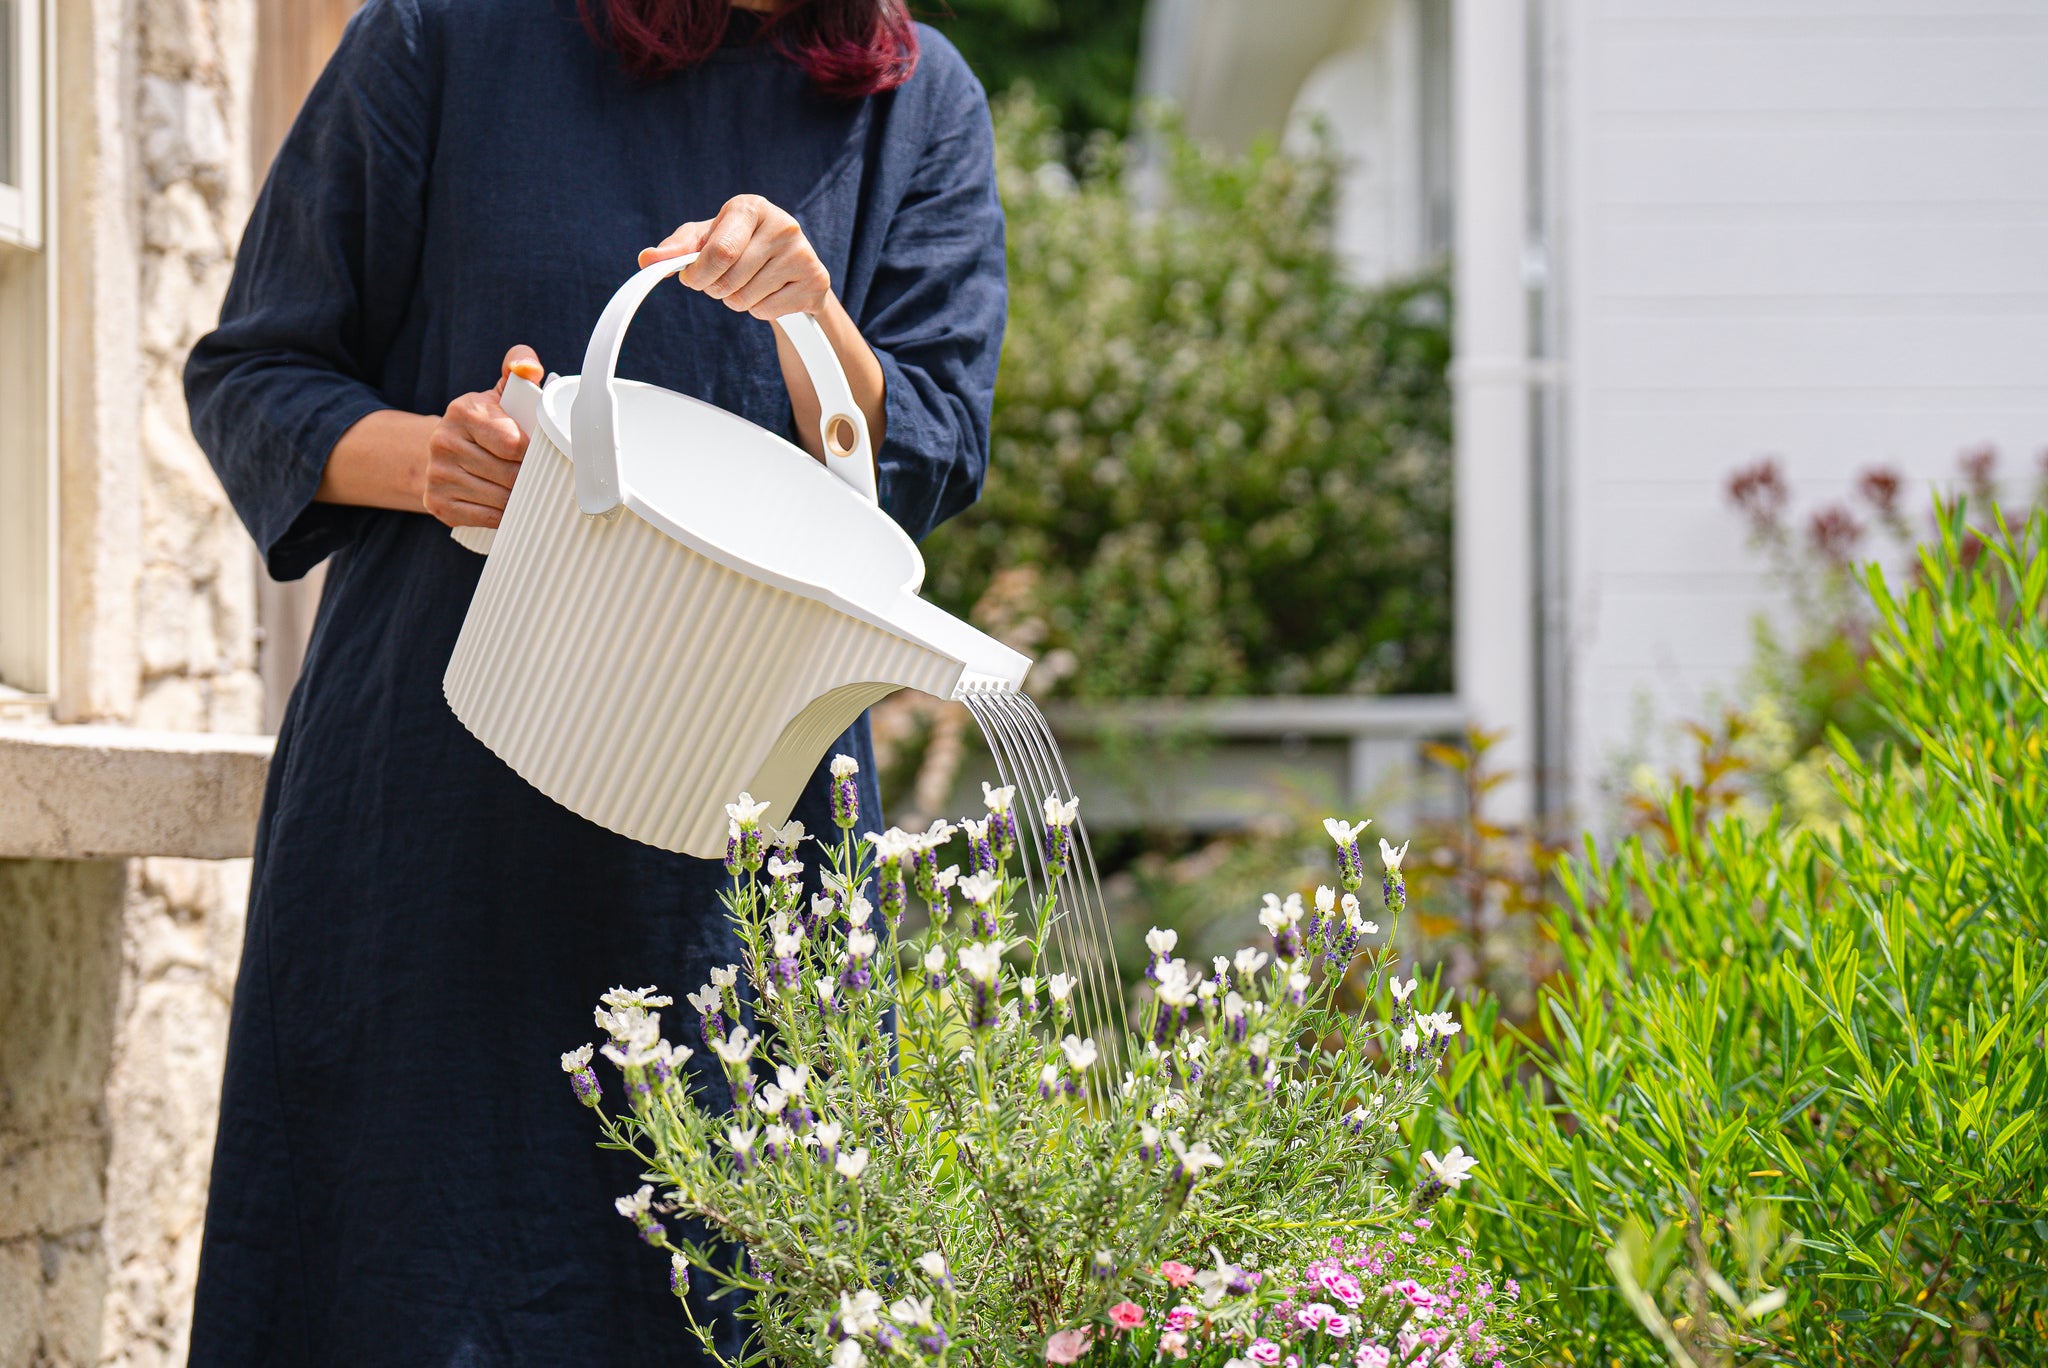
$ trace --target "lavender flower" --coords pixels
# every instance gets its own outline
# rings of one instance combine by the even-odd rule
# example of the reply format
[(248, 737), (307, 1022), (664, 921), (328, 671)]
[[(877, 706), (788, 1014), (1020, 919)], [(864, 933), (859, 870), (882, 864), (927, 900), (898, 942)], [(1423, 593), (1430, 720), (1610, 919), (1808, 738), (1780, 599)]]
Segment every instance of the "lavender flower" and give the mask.
[(594, 1046), (586, 1044), (561, 1056), (561, 1067), (569, 1074), (573, 1092), (581, 1104), (594, 1109), (601, 1105), (602, 1089), (594, 1072), (590, 1067)]
[(1422, 1158), (1421, 1173), (1411, 1198), (1411, 1207), (1419, 1213), (1428, 1210), (1446, 1193), (1454, 1190), (1470, 1177), (1478, 1162), (1474, 1157), (1464, 1154), (1461, 1146), (1454, 1146), (1441, 1160), (1431, 1151), (1425, 1151)]
[(966, 945), (958, 951), (957, 961), (971, 988), (972, 998), (967, 1024), (974, 1029), (985, 1029), (995, 1022), (1002, 949), (1000, 942), (979, 942)]
[(666, 1228), (653, 1215), (651, 1211), (653, 1192), (651, 1185), (642, 1185), (633, 1195), (615, 1200), (615, 1210), (635, 1224), (644, 1242), (651, 1246), (660, 1247), (666, 1243)]
[(1385, 871), (1383, 878), (1383, 895), (1385, 904), (1390, 914), (1398, 916), (1405, 910), (1407, 895), (1401, 865), (1410, 845), (1404, 842), (1398, 849), (1392, 846), (1383, 838), (1379, 843)]
[(853, 757), (841, 754), (833, 757), (830, 767), (832, 781), (831, 800), (831, 813), (834, 823), (843, 830), (851, 830), (859, 818), (859, 800), (854, 780), (860, 769), (859, 764)]
[(1016, 791), (1014, 786), (993, 787), (984, 781), (982, 785), (985, 806), (990, 814), (987, 820), (987, 831), (991, 854), (997, 865), (1005, 863), (1016, 854), (1019, 835), (1012, 808), (1012, 804)]
[(1046, 844), (1045, 851), (1046, 872), (1049, 880), (1056, 880), (1065, 872), (1071, 855), (1072, 845), (1071, 828), (1077, 819), (1080, 802), (1079, 796), (1063, 801), (1056, 795), (1046, 797), (1044, 808)]
[(997, 862), (989, 836), (990, 818), (975, 819), (969, 818), (960, 824), (970, 843), (970, 859), (975, 875), (995, 870)]
[(1363, 866), (1358, 844), (1359, 838), (1371, 824), (1370, 818), (1354, 825), (1335, 818), (1329, 818), (1323, 823), (1338, 849), (1340, 883), (1345, 891), (1355, 891), (1363, 882)]

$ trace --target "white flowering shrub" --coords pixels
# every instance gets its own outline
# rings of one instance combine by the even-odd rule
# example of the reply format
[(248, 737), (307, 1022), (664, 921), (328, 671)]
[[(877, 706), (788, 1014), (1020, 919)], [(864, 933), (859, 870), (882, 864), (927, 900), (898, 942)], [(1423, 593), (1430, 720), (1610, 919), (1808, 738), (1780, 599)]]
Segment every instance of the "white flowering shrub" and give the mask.
[[(1403, 1200), (1386, 1191), (1378, 1163), (1428, 1089), (1456, 1023), (1424, 1002), (1431, 990), (1391, 977), (1391, 956), (1359, 905), (1364, 824), (1330, 823), (1341, 875), (1312, 899), (1267, 897), (1261, 944), (1199, 966), (1176, 957), (1173, 932), (1151, 934), (1147, 992), (1124, 1039), (1096, 1040), (1077, 1030), (1075, 980), (1053, 968), (1053, 905), (1027, 897), (1011, 791), (989, 790), (987, 816), (913, 836), (895, 830), (859, 836), (850, 759), (838, 758), (834, 840), (765, 828), (751, 799), (732, 804), (727, 905), (745, 956), (687, 997), (697, 1043), (673, 1044), (660, 1026), (673, 1001), (651, 989), (608, 993), (597, 1013), (605, 1057), (623, 1073), (623, 1106), (609, 1110), (588, 1044), (563, 1058), (577, 1096), (597, 1111), (605, 1139), (642, 1161), (647, 1185), (618, 1204), (648, 1244), (670, 1255), (677, 1292), (708, 1276), (752, 1325), (748, 1362), (1042, 1362), (1084, 1337), (1129, 1337), (1134, 1298), (1160, 1302), (1178, 1257), (1227, 1269), (1306, 1262), (1422, 1214), (1470, 1173), (1464, 1155), (1429, 1161), (1428, 1178)], [(1345, 1276), (1381, 1280), (1337, 1310), (1344, 1337), (1316, 1331), (1359, 1364), (1428, 1360), (1431, 1306), (1391, 1288), (1392, 1255)], [(1225, 1307), (1221, 1295), (1171, 1329), (1154, 1316), (1150, 1352), (1222, 1362), (1285, 1338), (1257, 1329), (1276, 1297)], [(1079, 800), (1052, 800), (1043, 814), (1050, 863), (1064, 861)], [(1397, 916), (1406, 901), (1398, 851), (1382, 842), (1384, 904)], [(1349, 973), (1385, 1016), (1338, 1011), (1334, 991)], [(723, 1086), (693, 1089), (683, 1066), (700, 1047), (714, 1055)], [(939, 863), (956, 833), (968, 837), (967, 871)], [(712, 1233), (706, 1244), (670, 1228), (675, 1214)], [(816, 860), (823, 894), (804, 896), (804, 864)]]

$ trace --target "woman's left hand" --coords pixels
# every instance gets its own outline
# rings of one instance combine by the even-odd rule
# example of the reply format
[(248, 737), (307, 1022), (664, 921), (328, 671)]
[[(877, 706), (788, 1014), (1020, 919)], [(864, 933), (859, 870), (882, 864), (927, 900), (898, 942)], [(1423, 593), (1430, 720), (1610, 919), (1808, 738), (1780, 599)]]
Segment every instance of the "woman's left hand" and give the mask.
[(792, 215), (758, 195), (744, 194), (728, 200), (713, 220), (683, 224), (656, 247), (643, 250), (638, 257), (641, 267), (697, 251), (699, 258), (679, 274), (683, 283), (724, 302), (730, 308), (765, 321), (797, 312), (822, 313), (833, 289), (830, 274)]

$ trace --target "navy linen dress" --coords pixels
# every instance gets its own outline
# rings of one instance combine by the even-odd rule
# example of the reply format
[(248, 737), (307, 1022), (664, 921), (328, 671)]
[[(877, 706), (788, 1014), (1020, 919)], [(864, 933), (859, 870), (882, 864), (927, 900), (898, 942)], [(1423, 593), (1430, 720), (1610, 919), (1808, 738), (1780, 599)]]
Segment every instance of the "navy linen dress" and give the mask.
[[(310, 96), (253, 211), (218, 328), (195, 349), (185, 377), (196, 432), (274, 575), (291, 579), (332, 558), (305, 669), (280, 733), (257, 850), (199, 1278), (191, 1361), (196, 1365), (693, 1363), (699, 1355), (667, 1286), (667, 1268), (611, 1206), (639, 1182), (631, 1159), (597, 1150), (593, 1117), (575, 1102), (557, 1056), (593, 1037), (592, 1005), (609, 985), (657, 983), (678, 999), (665, 1015), (672, 1039), (697, 1039), (683, 993), (738, 956), (717, 900), (722, 870), (602, 831), (535, 792), (466, 732), (444, 704), (440, 681), (482, 564), (430, 516), (314, 504), (324, 461), (350, 424), (384, 406), (436, 415), (458, 394), (492, 386), (507, 347), (528, 342), (550, 370), (577, 371), (590, 327), (645, 245), (751, 191), (796, 214), (886, 375), (887, 439), (878, 454), (883, 505), (915, 537), (974, 500), (987, 463), (988, 415), (1005, 308), (1001, 222), (984, 94), (952, 47), (926, 29), (916, 74), (899, 90), (854, 103), (824, 99), (738, 15), (726, 46), (698, 69), (636, 84), (575, 20), (572, 0), (369, 0)], [(677, 285), (655, 292), (628, 335), (619, 372), (695, 394), (783, 433), (793, 424), (769, 326)], [(865, 722), (838, 745), (863, 761), (863, 810), (877, 817)], [(828, 829), (822, 783), (797, 808), (812, 831)]]

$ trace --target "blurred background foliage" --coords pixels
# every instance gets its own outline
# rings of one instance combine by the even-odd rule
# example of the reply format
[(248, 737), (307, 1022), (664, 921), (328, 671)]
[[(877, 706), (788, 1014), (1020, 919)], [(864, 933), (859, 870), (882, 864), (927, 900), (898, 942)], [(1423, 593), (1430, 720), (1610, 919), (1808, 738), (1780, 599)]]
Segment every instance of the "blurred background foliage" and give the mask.
[(1005, 94), (1021, 82), (1030, 85), (1051, 109), (1056, 123), (1076, 144), (1098, 130), (1120, 137), (1130, 130), (1145, 0), (949, 0), (942, 5), (915, 7), (918, 17), (941, 30), (960, 50), (992, 96)]
[(982, 501), (928, 540), (928, 596), (994, 630), (1006, 625), (1044, 658), (1033, 693), (1085, 697), (1442, 692), (1449, 684), (1450, 341), (1448, 288), (1439, 276), (1368, 291), (1347, 283), (1329, 244), (1330, 168), (1261, 148), (1245, 156), (1217, 155), (1164, 128), (1157, 137), (1165, 202), (1149, 211), (1128, 192), (1123, 143), (1098, 135), (1070, 172), (1055, 109), (1023, 90), (997, 102), (999, 181), (1009, 221), (1011, 310), (995, 405), (992, 473)]

